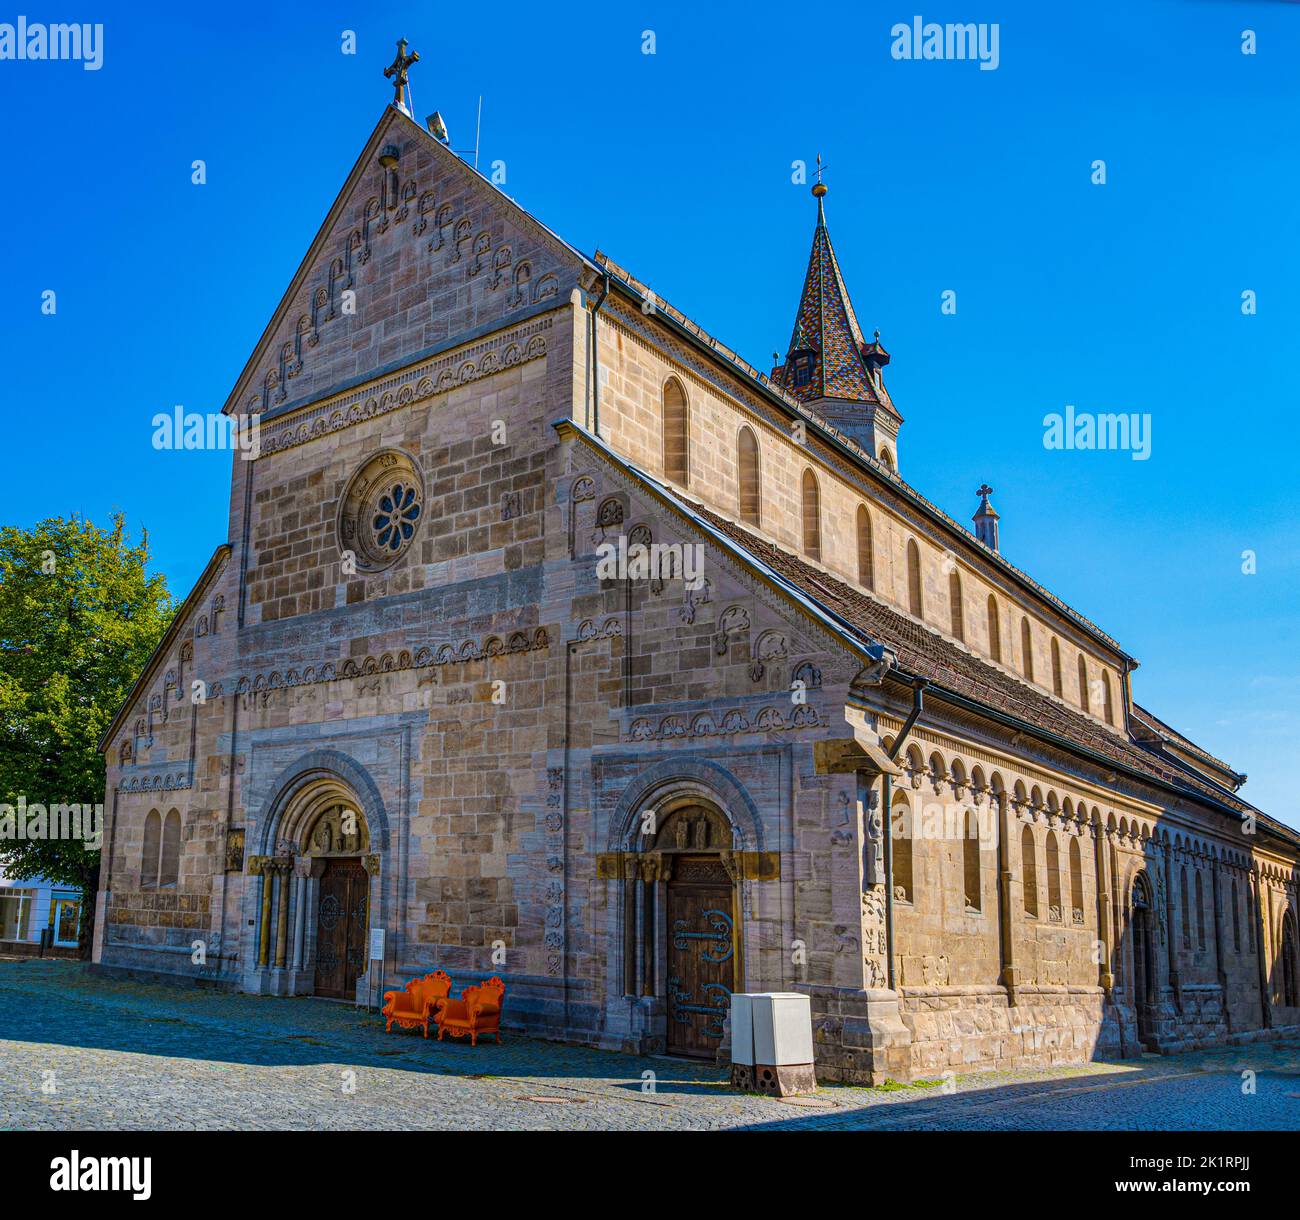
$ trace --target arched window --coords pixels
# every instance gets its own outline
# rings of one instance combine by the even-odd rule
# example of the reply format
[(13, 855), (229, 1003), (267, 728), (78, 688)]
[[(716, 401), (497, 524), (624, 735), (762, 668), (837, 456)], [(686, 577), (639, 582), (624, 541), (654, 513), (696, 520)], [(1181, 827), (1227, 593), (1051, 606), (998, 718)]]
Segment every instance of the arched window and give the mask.
[(962, 584), (959, 572), (955, 568), (949, 575), (949, 592), (951, 623), (951, 633), (956, 639), (964, 641), (964, 622)]
[(174, 886), (178, 883), (181, 830), (181, 817), (176, 809), (169, 811), (163, 823), (158, 884), (162, 886)]
[(1054, 831), (1049, 830), (1046, 837), (1045, 860), (1047, 874), (1049, 919), (1058, 920), (1063, 919), (1061, 897), (1059, 849), (1057, 839)]
[(1188, 877), (1185, 865), (1181, 870), (1180, 891), (1180, 902), (1182, 909), (1183, 921), (1183, 944), (1185, 949), (1190, 949), (1192, 945), (1191, 910), (1189, 899)]
[(1069, 843), (1070, 892), (1071, 902), (1071, 923), (1076, 926), (1081, 926), (1084, 922), (1084, 904), (1081, 854), (1078, 836), (1071, 836)]
[(913, 837), (913, 828), (910, 806), (905, 795), (899, 792), (894, 799), (894, 813), (890, 829), (892, 840), (892, 869), (895, 898), (912, 903), (914, 892)]
[(744, 425), (738, 433), (738, 465), (740, 517), (742, 521), (756, 525), (761, 525), (760, 457), (758, 441), (752, 429)]
[(1102, 678), (1103, 684), (1104, 715), (1106, 722), (1114, 726), (1115, 722), (1111, 681), (1109, 671), (1103, 670)]
[(867, 589), (874, 589), (874, 549), (872, 524), (870, 515), (865, 505), (860, 504), (857, 511), (857, 534), (858, 582)]
[(153, 888), (158, 884), (159, 860), (162, 831), (161, 815), (156, 809), (150, 811), (145, 821), (140, 880), (141, 888)]
[(997, 602), (995, 596), (990, 593), (987, 603), (987, 620), (989, 640), (989, 652), (992, 659), (1000, 663), (1002, 658), (999, 614)]
[(923, 617), (922, 586), (919, 550), (914, 539), (909, 539), (907, 549), (908, 602), (910, 614), (918, 618)]
[(1207, 948), (1204, 906), (1204, 896), (1202, 874), (1198, 869), (1195, 878), (1195, 893), (1197, 913), (1197, 932), (1198, 948), (1203, 951)]
[(1035, 844), (1031, 828), (1025, 825), (1022, 835), (1021, 857), (1024, 909), (1026, 915), (1034, 918), (1038, 917), (1038, 893)]
[(1090, 704), (1086, 661), (1084, 656), (1080, 654), (1077, 667), (1079, 690), (1080, 706), (1086, 712), (1090, 712)]
[(1022, 671), (1024, 675), (1030, 682), (1034, 682), (1034, 670), (1031, 626), (1027, 617), (1022, 617), (1021, 626), (1021, 637)]
[(1058, 697), (1063, 698), (1063, 681), (1060, 650), (1058, 640), (1054, 636), (1051, 641), (1051, 659), (1053, 690)]
[(1231, 883), (1233, 941), (1234, 951), (1240, 953), (1242, 948), (1241, 941), (1241, 929), (1239, 900), (1237, 883), (1235, 878)]
[(662, 438), (664, 471), (668, 480), (683, 486), (688, 484), (689, 430), (689, 414), (686, 396), (680, 382), (675, 378), (670, 378), (664, 385), (662, 399)]
[(1255, 912), (1252, 889), (1249, 880), (1244, 885), (1247, 928), (1250, 952), (1257, 953), (1257, 938)]
[(967, 810), (965, 814), (965, 834), (963, 840), (963, 870), (965, 907), (967, 911), (977, 912), (982, 909), (979, 824), (975, 810)]
[(892, 454), (886, 447), (882, 446), (880, 453), (880, 461), (891, 473), (894, 469), (894, 462)]
[(815, 560), (821, 560), (820, 504), (819, 489), (816, 476), (811, 469), (805, 469), (802, 478), (802, 518), (803, 550), (806, 555)]

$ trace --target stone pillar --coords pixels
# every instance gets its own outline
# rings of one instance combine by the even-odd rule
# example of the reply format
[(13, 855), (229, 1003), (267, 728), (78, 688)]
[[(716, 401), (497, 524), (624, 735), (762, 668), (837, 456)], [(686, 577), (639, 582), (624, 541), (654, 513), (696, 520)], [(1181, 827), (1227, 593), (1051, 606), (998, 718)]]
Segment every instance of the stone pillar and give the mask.
[(294, 875), (294, 928), (292, 962), (292, 968), (295, 972), (302, 970), (307, 880), (305, 874), (295, 865)]
[(1098, 982), (1110, 1001), (1114, 984), (1110, 962), (1113, 932), (1108, 864), (1106, 848), (1107, 832), (1099, 820), (1093, 825), (1094, 837), (1098, 916), (1098, 938), (1101, 948), (1098, 958)]
[(637, 974), (638, 940), (637, 935), (637, 879), (639, 872), (638, 860), (634, 854), (629, 853), (623, 857), (623, 872), (621, 880), (623, 915), (623, 969), (624, 981), (623, 988), (625, 997), (638, 995)]
[(275, 969), (285, 968), (287, 953), (288, 912), (289, 898), (289, 863), (285, 861), (276, 861), (275, 870), (278, 880), (276, 935)]
[(1214, 854), (1211, 858), (1211, 890), (1214, 914), (1213, 925), (1213, 932), (1215, 940), (1215, 957), (1217, 976), (1221, 990), (1225, 1028), (1227, 1032), (1231, 1033), (1231, 1023), (1228, 982), (1224, 957), (1220, 878), (1221, 860)]
[(1173, 879), (1173, 848), (1166, 844), (1163, 848), (1163, 873), (1165, 881), (1166, 907), (1164, 914), (1166, 923), (1169, 984), (1173, 992), (1178, 1010), (1181, 1014), (1183, 1006), (1177, 951), (1177, 923)]
[(998, 907), (999, 935), (1002, 966), (1000, 981), (1007, 991), (1008, 1003), (1014, 1006), (1016, 1002), (1015, 993), (1019, 978), (1015, 959), (1013, 871), (1010, 860), (1011, 825), (1010, 820), (1010, 803), (1005, 792), (990, 794), (988, 799), (995, 805), (998, 825)]
[(264, 860), (259, 863), (259, 874), (261, 878), (261, 900), (257, 964), (259, 968), (265, 968), (269, 961), (272, 889), (273, 883), (269, 861)]

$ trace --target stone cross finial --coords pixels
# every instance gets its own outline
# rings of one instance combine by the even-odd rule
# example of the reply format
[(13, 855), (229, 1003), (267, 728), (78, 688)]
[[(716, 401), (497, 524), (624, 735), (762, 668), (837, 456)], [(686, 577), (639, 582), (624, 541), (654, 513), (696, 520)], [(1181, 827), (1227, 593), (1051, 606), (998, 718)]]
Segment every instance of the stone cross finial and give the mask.
[(978, 487), (976, 494), (981, 497), (985, 497), (993, 493), (994, 489), (986, 483)]
[(408, 68), (420, 59), (418, 51), (407, 54), (407, 42), (404, 38), (397, 41), (397, 55), (392, 65), (384, 69), (384, 76), (393, 80), (395, 91), (394, 105), (405, 110), (403, 95), (408, 83)]

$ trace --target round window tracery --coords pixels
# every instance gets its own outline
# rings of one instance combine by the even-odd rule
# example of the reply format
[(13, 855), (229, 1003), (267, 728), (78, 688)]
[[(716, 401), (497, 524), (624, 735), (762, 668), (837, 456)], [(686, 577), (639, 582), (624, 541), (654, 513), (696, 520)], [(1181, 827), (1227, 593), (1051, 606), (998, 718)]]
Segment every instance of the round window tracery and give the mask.
[(338, 533), (341, 550), (354, 552), (358, 569), (375, 571), (388, 567), (404, 554), (415, 538), (423, 513), (423, 482), (415, 462), (408, 454), (398, 450), (386, 450), (369, 458), (350, 480), (341, 502)]

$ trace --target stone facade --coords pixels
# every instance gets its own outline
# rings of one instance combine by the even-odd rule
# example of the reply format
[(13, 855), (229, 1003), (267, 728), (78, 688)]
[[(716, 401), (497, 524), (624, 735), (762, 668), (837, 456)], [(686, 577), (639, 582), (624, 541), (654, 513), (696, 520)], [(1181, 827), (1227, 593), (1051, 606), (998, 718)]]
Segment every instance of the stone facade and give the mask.
[[(880, 457), (817, 414), (818, 402), (756, 372), (609, 261), (576, 253), (394, 108), (381, 118), (226, 407), (260, 420), (261, 455), (233, 462), (230, 531), (105, 738), (110, 813), (94, 954), (99, 967), (264, 993), (366, 996), (438, 967), (462, 984), (496, 973), (508, 983), (506, 1026), (615, 1048), (721, 1052), (728, 992), (804, 988), (813, 998), (819, 1076), (875, 1082), (1254, 1038), (1296, 1026), (1296, 836), (1235, 797), (1238, 775), (1131, 703), (1131, 656), (922, 498)], [(609, 571), (607, 548), (687, 547), (701, 570)], [(753, 472), (736, 441), (743, 427), (757, 439), (757, 509), (744, 510)], [(862, 347), (875, 410), (886, 403), (877, 344)], [(368, 968), (371, 928), (384, 931), (382, 957)], [(925, 707), (909, 724), (920, 679)]]

